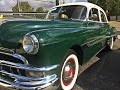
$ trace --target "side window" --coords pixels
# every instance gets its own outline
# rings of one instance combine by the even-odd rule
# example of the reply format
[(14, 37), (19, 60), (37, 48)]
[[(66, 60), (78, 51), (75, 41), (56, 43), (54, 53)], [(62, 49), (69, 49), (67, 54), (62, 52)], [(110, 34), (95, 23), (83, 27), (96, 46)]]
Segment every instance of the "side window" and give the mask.
[[(85, 6), (79, 5), (74, 5), (76, 6), (73, 5), (71, 6), (66, 6), (62, 7), (59, 13), (60, 20), (61, 19), (80, 19), (84, 20), (86, 17), (87, 8)], [(64, 18), (63, 16), (64, 14)]]
[(100, 10), (101, 20), (103, 22), (107, 22), (105, 14), (101, 11)]
[(96, 21), (100, 21), (99, 18), (99, 16), (98, 9), (92, 8), (89, 13), (89, 20)]

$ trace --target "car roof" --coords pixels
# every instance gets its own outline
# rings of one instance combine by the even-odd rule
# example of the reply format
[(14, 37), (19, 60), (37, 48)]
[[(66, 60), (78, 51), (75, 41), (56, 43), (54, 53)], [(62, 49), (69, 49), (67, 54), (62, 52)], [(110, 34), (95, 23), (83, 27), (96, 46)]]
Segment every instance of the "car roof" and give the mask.
[[(73, 5), (82, 5), (88, 8), (97, 8), (103, 10), (102, 8), (92, 3), (86, 2), (75, 2), (73, 3), (69, 3), (63, 4), (56, 6), (55, 7), (70, 6)], [(54, 7), (53, 7), (53, 8), (54, 8)]]
[[(102, 11), (105, 15), (107, 18), (105, 11), (100, 7), (99, 6), (92, 3), (86, 2), (72, 2), (74, 3), (70, 3), (62, 4), (58, 5), (52, 8), (51, 9), (51, 10), (58, 7), (69, 6), (70, 6), (74, 5), (72, 6), (76, 5), (80, 5), (84, 6), (90, 10), (92, 8), (97, 8), (97, 9)], [(108, 19), (107, 22), (108, 24)]]

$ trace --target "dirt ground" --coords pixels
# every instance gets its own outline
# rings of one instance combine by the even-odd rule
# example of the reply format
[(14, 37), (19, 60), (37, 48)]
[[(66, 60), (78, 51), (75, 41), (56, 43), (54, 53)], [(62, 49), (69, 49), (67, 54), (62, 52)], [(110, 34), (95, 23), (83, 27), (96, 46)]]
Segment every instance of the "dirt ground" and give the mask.
[(120, 27), (120, 22), (114, 21), (109, 21), (109, 24), (115, 27)]
[(114, 21), (109, 21), (109, 24), (112, 26), (116, 27), (117, 30), (120, 31), (120, 22)]

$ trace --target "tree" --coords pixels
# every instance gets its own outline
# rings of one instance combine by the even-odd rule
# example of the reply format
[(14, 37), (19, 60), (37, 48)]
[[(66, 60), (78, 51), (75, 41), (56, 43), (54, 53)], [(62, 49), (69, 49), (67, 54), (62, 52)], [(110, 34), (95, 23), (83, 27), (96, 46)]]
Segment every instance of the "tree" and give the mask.
[[(33, 12), (33, 8), (30, 6), (28, 2), (19, 2), (12, 8), (13, 12)], [(34, 17), (34, 15), (26, 14), (21, 14), (19, 15), (30, 16)], [(20, 14), (16, 14), (14, 15), (18, 15)]]
[(59, 0), (56, 0), (56, 5), (59, 5)]
[(110, 0), (108, 1), (107, 2), (107, 8), (111, 16), (112, 15), (120, 15), (120, 0)]
[(87, 0), (90, 2), (96, 4), (102, 8), (106, 11), (107, 11), (107, 5), (106, 1), (108, 0)]
[(13, 12), (19, 12), (19, 10), (18, 3), (12, 8)]
[[(15, 12), (20, 12), (21, 11), (24, 12), (32, 12), (33, 10), (33, 9), (29, 4), (28, 2), (19, 2), (11, 9)], [(21, 10), (19, 11), (19, 8)]]
[(40, 7), (36, 9), (36, 12), (42, 12), (43, 14), (44, 11), (42, 7)]
[(120, 0), (90, 0), (88, 1), (98, 5), (103, 8), (106, 12), (108, 16), (114, 15), (115, 17), (116, 15), (116, 19), (117, 21), (117, 16), (120, 15)]
[(36, 13), (37, 12), (42, 14), (37, 14), (36, 17), (39, 18), (44, 18), (45, 16), (44, 11), (42, 7), (40, 7), (36, 9)]

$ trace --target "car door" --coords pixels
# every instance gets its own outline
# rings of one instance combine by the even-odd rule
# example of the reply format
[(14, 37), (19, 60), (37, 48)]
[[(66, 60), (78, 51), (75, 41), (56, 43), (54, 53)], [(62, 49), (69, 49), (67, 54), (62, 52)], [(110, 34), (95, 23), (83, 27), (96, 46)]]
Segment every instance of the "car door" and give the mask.
[(109, 26), (108, 25), (108, 21), (105, 13), (103, 12), (105, 11), (100, 10), (100, 23), (101, 21), (100, 26), (101, 30), (100, 28), (100, 34), (101, 42), (103, 46), (104, 48), (106, 43), (106, 39), (107, 31)]
[(101, 30), (101, 26), (100, 19), (99, 10), (95, 8), (92, 8), (89, 12), (89, 14), (87, 24), (86, 30), (88, 35), (86, 41), (86, 43), (87, 47), (84, 47), (85, 53), (84, 51), (85, 55), (85, 59), (86, 57), (85, 62), (89, 59), (99, 51), (101, 50), (103, 46), (101, 40), (102, 42), (101, 34), (100, 36)]

